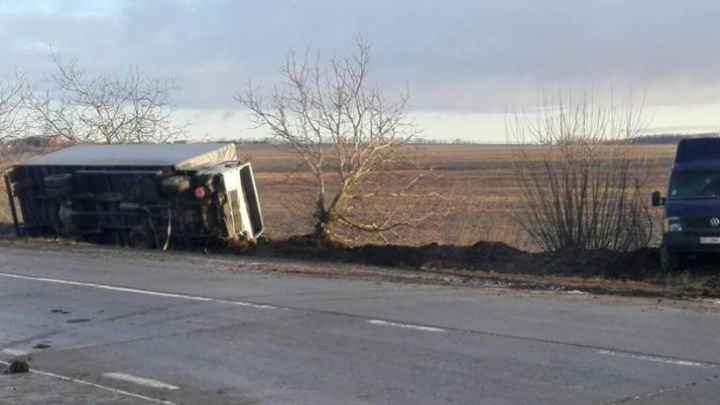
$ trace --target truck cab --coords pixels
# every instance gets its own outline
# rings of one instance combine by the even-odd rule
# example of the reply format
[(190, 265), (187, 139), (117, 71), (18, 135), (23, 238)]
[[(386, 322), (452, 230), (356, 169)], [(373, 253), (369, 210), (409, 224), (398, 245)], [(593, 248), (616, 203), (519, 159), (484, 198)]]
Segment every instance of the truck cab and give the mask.
[[(248, 162), (238, 164), (224, 164), (202, 169), (195, 173), (195, 178), (206, 179), (216, 178), (218, 191), (220, 191), (218, 195), (222, 209), (222, 216), (224, 220), (225, 238), (238, 238), (244, 240), (252, 240), (261, 235), (264, 229), (252, 167)], [(208, 194), (209, 184), (206, 183), (193, 191), (194, 197), (199, 198)]]
[(663, 237), (660, 249), (661, 266), (663, 270), (670, 271), (678, 269), (683, 258), (689, 255), (712, 252), (720, 252), (720, 138), (697, 138), (681, 140), (678, 146), (668, 185), (667, 196), (663, 197), (657, 190), (652, 195), (652, 206), (664, 208)]

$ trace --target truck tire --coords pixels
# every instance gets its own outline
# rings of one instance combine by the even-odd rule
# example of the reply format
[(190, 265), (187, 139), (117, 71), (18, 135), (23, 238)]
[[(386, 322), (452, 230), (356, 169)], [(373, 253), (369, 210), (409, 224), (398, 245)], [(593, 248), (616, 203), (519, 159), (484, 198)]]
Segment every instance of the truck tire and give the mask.
[(662, 271), (666, 272), (670, 272), (677, 271), (680, 266), (680, 258), (679, 254), (669, 252), (666, 246), (660, 246), (660, 266)]
[(73, 175), (70, 173), (61, 173), (49, 176), (48, 176), (43, 179), (46, 188), (60, 188), (70, 186), (72, 186), (73, 182)]
[(72, 184), (66, 186), (47, 188), (46, 193), (47, 197), (54, 199), (61, 199), (70, 196), (73, 192), (73, 188)]
[(187, 176), (173, 176), (162, 180), (162, 185), (163, 191), (167, 194), (175, 194), (182, 193), (190, 189), (190, 178)]
[(131, 228), (129, 232), (128, 243), (130, 247), (136, 248), (155, 249), (155, 239), (154, 235), (151, 230), (148, 226), (140, 225), (136, 225)]

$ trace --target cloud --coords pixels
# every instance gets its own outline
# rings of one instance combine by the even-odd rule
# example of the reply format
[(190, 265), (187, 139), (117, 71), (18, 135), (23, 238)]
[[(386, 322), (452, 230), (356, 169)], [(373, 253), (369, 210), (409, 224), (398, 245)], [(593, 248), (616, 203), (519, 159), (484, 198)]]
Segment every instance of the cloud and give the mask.
[(720, 40), (720, 25), (715, 21), (720, 12), (720, 2), (699, 0), (680, 2), (669, 0), (549, 0), (545, 1), (525, 0), (414, 0), (341, 2), (333, 0), (289, 0), (125, 1), (121, 2), (77, 1), (58, 7), (54, 1), (29, 2), (19, 1), (0, 8), (0, 46), (5, 52), (0, 64), (0, 76), (18, 67), (37, 75), (49, 71), (48, 45), (52, 45), (65, 55), (78, 57), (90, 72), (108, 72), (138, 66), (158, 76), (176, 76), (183, 88), (176, 101), (185, 108), (236, 108), (233, 96), (250, 79), (268, 88), (278, 79), (277, 68), (289, 47), (302, 51), (311, 45), (328, 55), (352, 50), (355, 35), (362, 32), (373, 45), (373, 78), (392, 91), (410, 86), (412, 106), (419, 110), (451, 110), (477, 112), (498, 112), (509, 104), (534, 103), (533, 93), (539, 86), (612, 86), (630, 88), (647, 95), (648, 102), (685, 104), (718, 101), (715, 90), (720, 88), (720, 54), (715, 50)]

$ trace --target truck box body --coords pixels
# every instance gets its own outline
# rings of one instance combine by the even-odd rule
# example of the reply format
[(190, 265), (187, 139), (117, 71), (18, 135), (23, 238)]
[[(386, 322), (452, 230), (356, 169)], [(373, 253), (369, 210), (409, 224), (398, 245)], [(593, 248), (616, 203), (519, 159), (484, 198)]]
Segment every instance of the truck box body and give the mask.
[(159, 145), (78, 145), (34, 158), (15, 165), (5, 178), (17, 234), (83, 236), (100, 241), (133, 246), (158, 247), (197, 245), (214, 239), (251, 241), (261, 235), (264, 229), (251, 163), (238, 161), (235, 146), (231, 144), (163, 144)]

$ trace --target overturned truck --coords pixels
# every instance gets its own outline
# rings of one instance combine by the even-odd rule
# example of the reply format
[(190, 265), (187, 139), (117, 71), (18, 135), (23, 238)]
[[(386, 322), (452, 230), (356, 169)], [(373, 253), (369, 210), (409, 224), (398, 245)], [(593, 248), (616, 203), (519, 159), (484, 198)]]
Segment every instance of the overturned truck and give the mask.
[(84, 145), (74, 146), (28, 160), (14, 166), (4, 177), (16, 234), (21, 235), (40, 236), (44, 235), (79, 236), (92, 241), (136, 247), (157, 248), (200, 246), (218, 241), (225, 241), (254, 243), (264, 230), (263, 221), (251, 163), (238, 160), (235, 146), (231, 144), (165, 144), (161, 145)]

